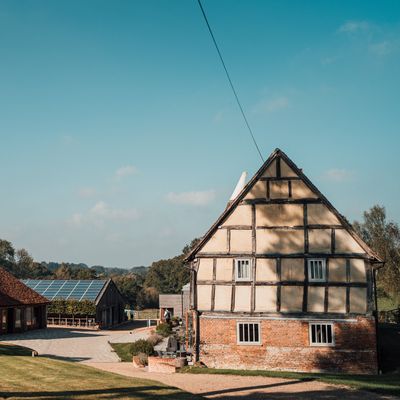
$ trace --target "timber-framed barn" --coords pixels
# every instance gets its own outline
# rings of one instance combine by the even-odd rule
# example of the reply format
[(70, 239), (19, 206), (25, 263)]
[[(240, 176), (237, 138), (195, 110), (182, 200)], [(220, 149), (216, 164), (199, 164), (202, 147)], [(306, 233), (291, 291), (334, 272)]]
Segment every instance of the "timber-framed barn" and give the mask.
[(377, 350), (375, 286), (375, 270), (383, 265), (381, 259), (361, 239), (345, 219), (283, 151), (276, 149), (253, 177), (240, 191), (187, 258), (191, 269), (191, 308), (188, 319), (188, 326), (193, 334), (191, 340), (197, 359), (210, 367), (219, 368), (283, 370), (296, 371), (331, 371), (370, 374), (378, 372)]

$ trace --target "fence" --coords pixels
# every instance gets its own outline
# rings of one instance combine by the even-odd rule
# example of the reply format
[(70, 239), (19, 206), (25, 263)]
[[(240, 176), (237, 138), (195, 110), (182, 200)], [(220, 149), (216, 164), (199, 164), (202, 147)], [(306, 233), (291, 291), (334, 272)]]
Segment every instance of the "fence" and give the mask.
[(96, 329), (98, 328), (98, 324), (96, 323), (94, 318), (87, 317), (83, 318), (67, 317), (48, 317), (47, 320), (47, 325), (50, 326), (76, 327), (83, 328)]
[(144, 310), (125, 310), (128, 319), (141, 320), (152, 320), (159, 319), (159, 309), (146, 309)]

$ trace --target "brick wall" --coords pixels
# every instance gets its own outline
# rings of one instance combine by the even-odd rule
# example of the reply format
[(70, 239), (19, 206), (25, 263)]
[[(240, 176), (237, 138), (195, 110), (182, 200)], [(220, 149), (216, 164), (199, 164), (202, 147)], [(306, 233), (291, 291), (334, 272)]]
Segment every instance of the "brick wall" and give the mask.
[(200, 360), (209, 367), (220, 368), (247, 369), (280, 370), (316, 372), (325, 371), (350, 373), (373, 374), (377, 373), (377, 365), (375, 323), (374, 318), (360, 317), (354, 322), (335, 322), (334, 328), (335, 340), (335, 347), (309, 347), (309, 321), (293, 320), (260, 320), (261, 336), (261, 345), (237, 345), (236, 325), (237, 319), (209, 318), (202, 316), (199, 321), (199, 327), (200, 341), (199, 345), (200, 355)]

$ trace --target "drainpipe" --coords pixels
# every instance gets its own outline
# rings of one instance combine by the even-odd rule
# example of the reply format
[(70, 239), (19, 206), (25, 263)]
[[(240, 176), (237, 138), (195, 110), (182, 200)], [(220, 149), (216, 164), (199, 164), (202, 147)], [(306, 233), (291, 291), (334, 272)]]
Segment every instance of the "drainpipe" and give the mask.
[[(378, 369), (378, 374), (382, 374), (381, 367), (380, 343), (379, 336), (379, 331), (378, 326), (379, 322), (378, 311), (377, 290), (376, 278), (377, 270), (373, 268), (373, 275), (372, 273), (373, 279), (374, 296), (375, 308), (375, 321), (376, 341), (377, 365)], [(384, 262), (383, 265), (384, 267)]]

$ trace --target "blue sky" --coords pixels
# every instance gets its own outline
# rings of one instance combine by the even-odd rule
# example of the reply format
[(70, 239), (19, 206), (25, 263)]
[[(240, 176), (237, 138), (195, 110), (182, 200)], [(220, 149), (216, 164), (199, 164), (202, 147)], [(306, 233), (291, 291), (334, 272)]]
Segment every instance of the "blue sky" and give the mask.
[[(251, 175), (260, 167), (260, 160), (249, 138), (196, 2), (188, 0), (174, 1), (2, 1), (0, 6), (0, 130), (2, 149), (0, 177), (3, 186), (0, 214), (0, 236), (28, 249), (36, 259), (129, 267), (176, 255), (191, 239), (204, 233), (224, 208), (241, 172), (245, 170)], [(360, 218), (362, 212), (377, 202), (386, 206), (389, 217), (400, 221), (398, 163), (400, 100), (400, 3), (396, 1), (216, 1), (204, 0), (203, 4), (261, 149), (266, 158), (277, 146), (284, 150), (344, 215), (351, 220)]]

